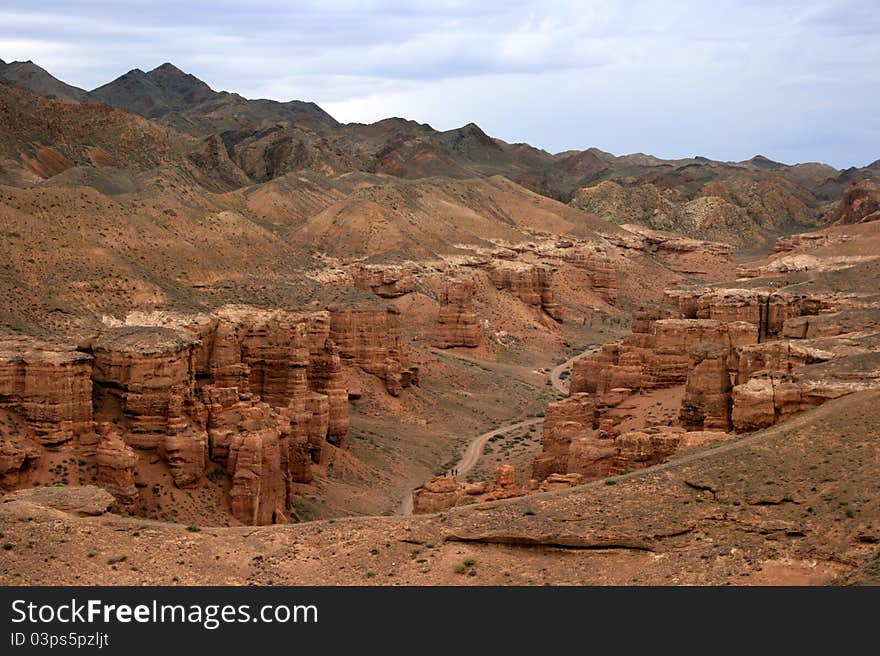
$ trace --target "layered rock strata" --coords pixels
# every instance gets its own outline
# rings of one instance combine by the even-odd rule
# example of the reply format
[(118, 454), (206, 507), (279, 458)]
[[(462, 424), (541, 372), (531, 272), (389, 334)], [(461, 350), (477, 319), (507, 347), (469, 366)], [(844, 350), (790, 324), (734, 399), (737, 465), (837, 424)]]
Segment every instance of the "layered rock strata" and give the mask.
[(383, 380), (387, 390), (393, 396), (399, 395), (404, 387), (418, 383), (418, 370), (408, 365), (403, 356), (400, 341), (399, 310), (392, 306), (378, 308), (372, 306), (356, 307), (335, 305), (330, 307), (330, 318), (329, 335), (339, 350), (339, 355), (343, 362), (354, 366)]
[(413, 490), (413, 512), (417, 514), (436, 512), (458, 505), (496, 500), (520, 496), (526, 491), (515, 482), (514, 469), (511, 465), (499, 465), (496, 470), (493, 482), (489, 484), (483, 483), (465, 483), (449, 477), (438, 476)]
[(482, 340), (482, 332), (474, 305), (475, 283), (472, 278), (454, 277), (445, 280), (438, 296), (440, 307), (433, 341), (433, 345), (438, 348), (449, 348), (458, 346), (471, 348), (479, 346)]
[(33, 431), (38, 442), (45, 446), (55, 446), (71, 441), (77, 434), (91, 430), (92, 415), (92, 359), (90, 355), (67, 348), (25, 339), (0, 340), (0, 408), (16, 412), (24, 419)]
[(123, 322), (113, 320), (79, 350), (22, 339), (0, 341), (0, 409), (22, 420), (21, 434), (5, 436), (0, 447), (0, 477), (5, 488), (20, 484), (39, 459), (43, 449), (70, 443), (77, 455), (95, 460), (99, 480), (115, 495), (117, 509), (134, 510), (140, 505), (133, 483), (139, 451), (150, 451), (167, 465), (176, 487), (194, 487), (202, 480), (211, 461), (225, 468), (231, 482), (230, 505), (233, 516), (241, 522), (262, 524), (289, 520), (295, 486), (312, 481), (312, 469), (330, 445), (341, 446), (348, 429), (348, 398), (343, 367), (346, 363), (381, 378), (391, 394), (418, 383), (418, 370), (402, 362), (398, 312), (393, 308), (335, 307), (329, 311), (302, 313), (239, 306), (226, 306), (211, 314), (133, 313)]
[(351, 273), (354, 286), (358, 288), (372, 293), (383, 298), (397, 298), (415, 290), (415, 281), (411, 268), (397, 265), (360, 265), (353, 268)]
[(554, 271), (551, 267), (534, 265), (518, 262), (496, 262), (487, 269), (491, 283), (499, 290), (505, 290), (528, 305), (541, 309), (556, 321), (561, 321), (563, 317), (562, 308), (556, 300), (552, 285)]

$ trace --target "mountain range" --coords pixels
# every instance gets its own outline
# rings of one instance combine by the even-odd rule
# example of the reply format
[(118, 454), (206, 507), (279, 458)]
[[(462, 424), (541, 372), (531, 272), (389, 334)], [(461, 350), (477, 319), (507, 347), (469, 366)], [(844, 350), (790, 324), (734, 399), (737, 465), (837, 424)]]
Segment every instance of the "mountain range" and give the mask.
[[(524, 143), (511, 144), (491, 137), (474, 123), (444, 132), (411, 120), (390, 118), (371, 124), (341, 124), (316, 104), (302, 101), (251, 100), (227, 91), (216, 91), (203, 81), (167, 62), (147, 72), (135, 69), (91, 91), (68, 85), (30, 61), (6, 63), (0, 60), (0, 81), (65, 104), (57, 106), (40, 99), (28, 99), (5, 86), (1, 180), (34, 182), (78, 165), (142, 169), (172, 162), (199, 184), (217, 190), (230, 190), (307, 170), (331, 177), (354, 171), (410, 179), (437, 177), (464, 179), (501, 175), (529, 190), (620, 223), (640, 223), (652, 228), (678, 231), (697, 237), (762, 243), (772, 235), (826, 222), (848, 186), (866, 180), (869, 186), (880, 176), (880, 160), (869, 166), (841, 171), (821, 163), (786, 165), (759, 155), (742, 162), (718, 162), (700, 156), (669, 161), (641, 153), (618, 156), (594, 148), (552, 154)], [(57, 122), (43, 130), (45, 116), (57, 116)], [(109, 112), (108, 105), (128, 114)], [(42, 135), (27, 131), (32, 124)], [(133, 142), (140, 146), (133, 155)]]

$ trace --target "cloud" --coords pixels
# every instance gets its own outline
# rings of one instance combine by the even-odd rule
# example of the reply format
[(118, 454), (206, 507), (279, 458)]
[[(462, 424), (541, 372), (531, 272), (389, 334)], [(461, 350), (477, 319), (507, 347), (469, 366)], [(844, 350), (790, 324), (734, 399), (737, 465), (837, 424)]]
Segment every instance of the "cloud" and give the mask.
[(91, 89), (135, 67), (147, 69), (170, 60), (217, 88), (237, 91), (247, 96), (314, 100), (343, 120), (369, 121), (396, 114), (447, 129), (474, 120), (491, 134), (555, 150), (596, 146), (618, 153), (640, 151), (666, 156), (702, 155), (741, 160), (759, 152), (784, 161), (825, 160), (839, 166), (868, 163), (880, 157), (880, 119), (875, 111), (880, 87), (880, 13), (874, 0), (721, 0), (717, 2), (641, 0), (520, 0), (471, 2), (466, 0), (311, 0), (295, 3), (279, 0), (189, 0), (161, 2), (154, 0), (44, 0), (37, 11), (29, 0), (7, 0), (0, 9), (0, 58), (33, 59), (67, 82)]

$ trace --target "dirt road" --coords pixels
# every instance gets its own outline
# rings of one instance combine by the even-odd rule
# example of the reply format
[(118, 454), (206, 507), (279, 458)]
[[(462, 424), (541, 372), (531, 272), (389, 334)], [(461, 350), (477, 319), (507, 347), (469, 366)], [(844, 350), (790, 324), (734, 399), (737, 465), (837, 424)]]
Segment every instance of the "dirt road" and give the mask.
[[(533, 418), (514, 422), (476, 436), (468, 443), (456, 467), (458, 477), (463, 477), (475, 467), (489, 439), (498, 435), (517, 430), (543, 424), (543, 418)], [(581, 353), (569, 359), (550, 370), (549, 375), (552, 386), (563, 395), (568, 395), (568, 382), (561, 379), (562, 372), (570, 370), (574, 361), (586, 355), (596, 352), (601, 347), (593, 346)], [(413, 502), (411, 494), (406, 494), (401, 504), (399, 515), (412, 515)], [(485, 364), (474, 358), (463, 356), (457, 353), (452, 353), (453, 356), (479, 364)], [(443, 355), (451, 355), (444, 351)]]
[(562, 394), (567, 396), (569, 392), (570, 379), (563, 380), (561, 376), (566, 371), (570, 371), (575, 361), (587, 355), (597, 352), (602, 347), (598, 346), (592, 346), (581, 353), (571, 358), (551, 369), (550, 374), (550, 380), (553, 387)]

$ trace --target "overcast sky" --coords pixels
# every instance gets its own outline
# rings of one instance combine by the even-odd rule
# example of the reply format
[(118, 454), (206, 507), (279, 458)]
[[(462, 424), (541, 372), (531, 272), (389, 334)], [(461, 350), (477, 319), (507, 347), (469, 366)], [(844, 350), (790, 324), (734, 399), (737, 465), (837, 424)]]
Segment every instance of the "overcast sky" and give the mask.
[(7, 61), (31, 59), (69, 83), (91, 90), (133, 68), (148, 70), (168, 60), (218, 89), (236, 91), (248, 97), (314, 100), (341, 121), (371, 122), (389, 116), (403, 116), (446, 130), (474, 121), (490, 134), (512, 142), (524, 141), (551, 151), (597, 147), (618, 154), (645, 152), (664, 157), (702, 156), (740, 161), (759, 153), (784, 162), (823, 161), (839, 167), (869, 164), (880, 156), (880, 0), (601, 1), (449, 0), (302, 1), (250, 0), (5, 0), (0, 3), (0, 58)]

